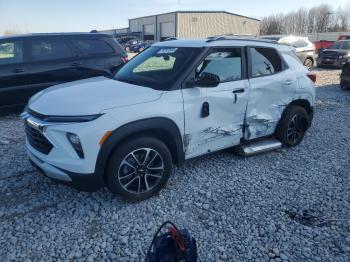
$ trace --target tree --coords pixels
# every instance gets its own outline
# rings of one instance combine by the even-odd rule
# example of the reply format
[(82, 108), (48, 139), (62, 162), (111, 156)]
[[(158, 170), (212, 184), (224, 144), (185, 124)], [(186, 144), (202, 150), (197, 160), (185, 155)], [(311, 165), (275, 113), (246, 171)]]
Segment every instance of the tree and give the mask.
[(336, 12), (328, 4), (321, 4), (310, 9), (300, 8), (299, 10), (290, 12), (286, 14), (273, 14), (263, 18), (261, 22), (261, 29), (260, 27), (261, 34), (297, 34), (318, 33), (332, 31), (345, 31), (349, 29), (350, 23), (350, 4), (344, 7), (339, 7)]

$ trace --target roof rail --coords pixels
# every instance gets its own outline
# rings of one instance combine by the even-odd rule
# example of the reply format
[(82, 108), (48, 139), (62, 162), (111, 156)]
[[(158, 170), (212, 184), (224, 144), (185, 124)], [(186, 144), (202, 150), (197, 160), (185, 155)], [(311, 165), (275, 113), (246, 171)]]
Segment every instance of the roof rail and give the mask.
[(250, 36), (228, 35), (223, 35), (219, 36), (212, 36), (207, 38), (206, 42), (220, 41), (225, 40), (233, 40), (246, 41), (250, 41), (267, 43), (274, 44), (278, 44), (278, 42), (274, 40), (270, 40), (258, 38), (253, 36), (249, 37)]

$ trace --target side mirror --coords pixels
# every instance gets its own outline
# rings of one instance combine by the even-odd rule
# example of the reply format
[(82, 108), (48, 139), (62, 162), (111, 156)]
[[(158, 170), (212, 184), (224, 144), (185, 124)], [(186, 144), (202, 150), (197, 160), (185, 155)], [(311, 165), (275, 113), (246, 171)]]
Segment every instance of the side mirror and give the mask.
[(218, 86), (220, 82), (220, 77), (215, 74), (210, 73), (206, 72), (202, 72), (204, 73), (201, 73), (200, 77), (194, 80), (191, 80), (186, 83), (187, 86), (192, 87), (214, 87)]

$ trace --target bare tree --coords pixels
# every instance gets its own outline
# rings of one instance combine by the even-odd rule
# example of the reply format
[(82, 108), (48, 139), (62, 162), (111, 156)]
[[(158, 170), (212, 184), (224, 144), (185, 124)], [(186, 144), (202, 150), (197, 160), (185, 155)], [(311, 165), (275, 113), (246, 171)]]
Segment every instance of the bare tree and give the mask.
[(349, 29), (350, 23), (350, 4), (345, 7), (339, 7), (336, 12), (328, 4), (321, 4), (323, 5), (316, 6), (308, 10), (304, 8), (300, 8), (299, 10), (285, 14), (273, 14), (262, 19), (261, 24), (261, 34), (297, 34), (318, 33), (332, 31), (345, 31)]
[(4, 35), (7, 36), (13, 35), (17, 35), (23, 33), (19, 30), (13, 29), (8, 29), (4, 31)]

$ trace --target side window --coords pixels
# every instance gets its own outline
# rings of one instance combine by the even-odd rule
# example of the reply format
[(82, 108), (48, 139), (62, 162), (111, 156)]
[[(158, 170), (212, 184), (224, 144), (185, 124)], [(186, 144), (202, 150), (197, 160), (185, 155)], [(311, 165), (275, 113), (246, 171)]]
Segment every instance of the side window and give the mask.
[(220, 82), (224, 82), (240, 80), (242, 79), (242, 62), (241, 49), (238, 48), (234, 49), (225, 49), (221, 51), (214, 52), (208, 55), (197, 68), (195, 72), (196, 78), (200, 78), (203, 73), (209, 73), (214, 74), (218, 76), (220, 80)]
[(3, 42), (0, 42), (0, 65), (12, 64), (17, 63), (22, 63), (23, 61), (23, 51), (22, 42), (20, 41), (7, 41)]
[(108, 43), (101, 39), (73, 39), (72, 41), (74, 45), (78, 47), (84, 54), (94, 55), (103, 54), (107, 54), (114, 53), (114, 50)]
[(73, 54), (69, 47), (67, 45), (63, 40), (55, 39), (33, 39), (32, 42), (31, 49), (32, 61), (46, 61), (69, 58), (73, 56)]
[(255, 48), (250, 48), (252, 73), (252, 77), (258, 77), (270, 75), (280, 72), (283, 68), (282, 65), (282, 61), (276, 50), (272, 48), (261, 48), (257, 47)]
[(299, 40), (298, 40), (292, 43), (292, 46), (296, 48), (300, 48), (305, 47), (308, 45), (307, 42), (301, 39)]

